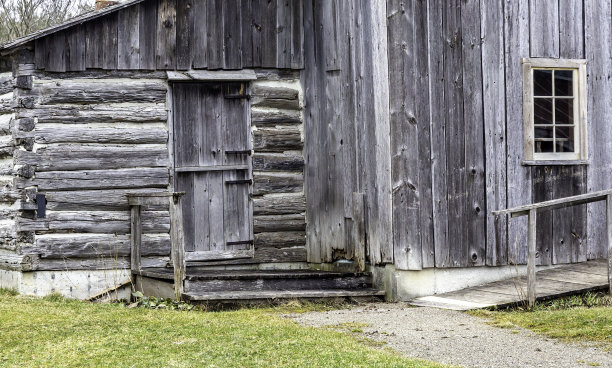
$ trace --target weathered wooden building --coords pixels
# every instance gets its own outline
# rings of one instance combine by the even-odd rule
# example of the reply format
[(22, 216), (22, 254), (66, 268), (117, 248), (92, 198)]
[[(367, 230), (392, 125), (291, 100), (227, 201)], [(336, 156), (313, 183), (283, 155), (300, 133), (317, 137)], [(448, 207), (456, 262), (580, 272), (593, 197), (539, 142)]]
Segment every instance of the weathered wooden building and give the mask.
[[(375, 285), (400, 299), (510, 276), (526, 262), (526, 222), (492, 216), (491, 211), (612, 187), (612, 1), (506, 0), (406, 0), (129, 0), (3, 45), (3, 57), (12, 59), (13, 70), (3, 78), (0, 122), (2, 201), (0, 257), (0, 285), (40, 294), (68, 287), (75, 296), (90, 295), (129, 276), (131, 215), (127, 195), (185, 192), (182, 207), (185, 259), (207, 275), (201, 280), (231, 279), (236, 290), (273, 294), (246, 279), (303, 277), (314, 288), (356, 289), (371, 285), (370, 275), (305, 271), (371, 270)], [(607, 257), (604, 206), (592, 204), (540, 214), (538, 226), (538, 264), (545, 266)], [(172, 268), (169, 206), (145, 201), (137, 213), (142, 223), (142, 268)], [(232, 291), (228, 282), (200, 286), (199, 292)], [(232, 271), (249, 269), (253, 273), (237, 277)], [(318, 284), (312, 278), (329, 280)]]

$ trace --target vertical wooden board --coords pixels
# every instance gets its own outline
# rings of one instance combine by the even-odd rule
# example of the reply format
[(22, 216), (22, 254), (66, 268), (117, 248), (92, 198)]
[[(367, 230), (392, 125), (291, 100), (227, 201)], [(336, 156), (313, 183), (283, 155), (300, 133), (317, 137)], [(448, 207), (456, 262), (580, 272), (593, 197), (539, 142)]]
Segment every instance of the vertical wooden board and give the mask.
[(261, 66), (265, 68), (276, 68), (277, 42), (277, 1), (271, 0), (261, 0), (261, 34)]
[[(340, 18), (340, 31), (339, 54), (343, 56), (340, 60), (340, 106), (342, 119), (340, 120), (341, 128), (341, 145), (340, 149), (343, 163), (342, 167), (344, 216), (347, 218), (352, 218), (354, 212), (353, 199), (353, 193), (357, 191), (356, 183), (357, 179), (356, 165), (357, 137), (355, 129), (356, 105), (355, 96), (355, 48), (350, 45), (350, 40), (355, 33), (354, 26), (355, 9), (353, 1), (340, 2), (340, 12), (347, 16)], [(351, 223), (351, 227), (347, 228), (345, 223), (345, 230), (351, 232), (351, 236), (346, 238), (348, 242), (353, 242), (353, 228)], [(352, 252), (351, 247), (347, 244), (346, 250)]]
[(418, 1), (414, 3), (415, 51), (414, 57), (416, 61), (415, 67), (417, 71), (415, 85), (415, 114), (419, 135), (419, 170), (420, 222), (419, 227), (420, 231), (422, 254), (422, 267), (426, 268), (435, 267), (433, 223), (432, 180), (431, 141), (431, 127), (430, 108), (431, 104), (429, 92), (429, 66), (428, 61), (429, 57), (428, 40), (429, 31), (427, 2)]
[(530, 0), (530, 57), (538, 57), (559, 58), (559, 0)]
[[(571, 255), (570, 262), (574, 263), (579, 262), (585, 262), (587, 259), (587, 237), (588, 239), (587, 208), (586, 204), (572, 207), (572, 227), (570, 235), (571, 247)], [(576, 166), (571, 168), (573, 171), (572, 176), (574, 180), (572, 181), (573, 187), (572, 193), (576, 194), (583, 194), (587, 193), (587, 185), (588, 181), (587, 172), (587, 168), (583, 166)]]
[(102, 68), (108, 70), (113, 70), (117, 69), (118, 43), (118, 18), (117, 13), (112, 13), (103, 18), (102, 37)]
[(158, 19), (158, 3), (155, 1), (148, 1), (139, 4), (140, 9), (139, 12), (139, 68), (142, 70), (156, 70), (157, 29), (158, 23), (156, 20)]
[[(572, 254), (572, 241), (574, 230), (573, 207), (568, 208), (552, 210), (552, 264), (566, 264), (571, 262)], [(573, 193), (574, 187), (574, 181), (581, 178), (575, 178), (573, 167), (569, 166), (555, 166), (551, 167), (553, 180), (552, 181), (552, 199), (563, 198), (582, 193)]]
[(462, 42), (461, 21), (461, 4), (459, 0), (454, 0), (445, 4), (443, 18), (443, 30), (445, 39), (444, 58), (444, 106), (446, 122), (446, 146), (447, 158), (446, 162), (447, 178), (448, 212), (448, 243), (451, 267), (462, 267), (467, 266), (467, 239), (463, 222), (464, 216), (466, 192), (465, 169), (465, 127), (463, 107), (463, 71), (461, 65), (463, 65), (461, 46)]
[[(302, 69), (304, 66), (303, 56), (304, 52), (303, 47), (304, 38), (303, 15), (303, 2), (297, 1), (290, 1), (291, 23), (291, 68), (296, 69)], [(351, 22), (354, 18), (344, 19), (345, 24)]]
[[(521, 58), (529, 56), (529, 5), (528, 0), (520, 0), (516, 1), (505, 1), (505, 25), (504, 29), (505, 41), (506, 122), (507, 142), (507, 204), (509, 208), (531, 203), (532, 195), (531, 168), (527, 166), (522, 166), (523, 154), (523, 91)], [(523, 217), (508, 220), (508, 262), (512, 264), (525, 264), (527, 260), (527, 218)]]
[(207, 28), (208, 69), (222, 69), (224, 60), (223, 39), (223, 4), (222, 0), (207, 0), (208, 7), (207, 10), (207, 20), (206, 24)]
[(416, 118), (416, 97), (415, 22), (414, 3), (405, 3), (398, 0), (387, 0), (389, 73), (389, 89), (395, 93), (390, 94), (390, 111), (393, 197), (394, 263), (397, 268), (403, 270), (418, 270), (422, 268), (422, 252), (420, 234), (420, 192), (421, 188), (419, 178), (419, 122)]
[(185, 92), (184, 85), (175, 83), (171, 85), (172, 91), (172, 114), (173, 112), (172, 121), (172, 130), (173, 148), (174, 166), (179, 167), (183, 165), (184, 160), (183, 155), (183, 150), (179, 147), (182, 147), (183, 128), (182, 121), (184, 119), (182, 115), (184, 109), (181, 108), (182, 101), (185, 101)]
[[(609, 122), (609, 118), (612, 114), (612, 107), (609, 102), (612, 98), (612, 81), (610, 74), (612, 67), (612, 5), (606, 1), (586, 1), (584, 10), (585, 16), (585, 55), (587, 59), (588, 89), (588, 105), (587, 132), (590, 164), (587, 177), (588, 185), (586, 189), (590, 192), (600, 190), (609, 189), (612, 182), (612, 146), (609, 141), (612, 136), (612, 126)], [(606, 258), (607, 254), (605, 232), (605, 205), (601, 203), (588, 204), (588, 251), (587, 255), (588, 259)]]
[(236, 98), (236, 96), (243, 95), (247, 93), (246, 89), (247, 87), (245, 83), (228, 83), (223, 86), (226, 96), (223, 101), (224, 105), (224, 110), (223, 120), (224, 118), (223, 140), (224, 164), (229, 165), (248, 165), (249, 156), (244, 154), (227, 154), (226, 151), (244, 151), (250, 149), (250, 124), (248, 120), (248, 101), (246, 97), (242, 98)]
[[(252, 67), (256, 68), (262, 66), (263, 53), (262, 44), (262, 36), (263, 27), (262, 29), (263, 19), (263, 4), (268, 0), (252, 0), (251, 4), (252, 20), (252, 46), (253, 58)], [(312, 7), (312, 3), (308, 1), (304, 2), (304, 6)]]
[(49, 50), (47, 45), (49, 41), (49, 37), (42, 37), (44, 38), (39, 38), (34, 41), (35, 47), (34, 46), (35, 60), (36, 68), (39, 69), (43, 69), (43, 70), (47, 67)]
[(179, 173), (176, 177), (176, 187), (178, 192), (186, 192), (182, 199), (183, 225), (185, 247), (185, 251), (196, 251), (196, 245), (195, 230), (197, 227), (195, 221), (196, 220), (195, 213), (195, 202), (194, 181), (195, 177), (193, 173)]
[(67, 51), (68, 53), (66, 57), (67, 61), (67, 71), (84, 71), (86, 66), (85, 57), (86, 52), (85, 29), (83, 25), (77, 25), (66, 31), (67, 35)]
[(253, 68), (253, 37), (254, 27), (253, 10), (252, 8), (253, 0), (240, 0), (241, 16), (241, 25), (242, 65), (243, 68)]
[[(537, 249), (537, 265), (547, 265), (551, 264), (552, 258), (552, 248), (553, 230), (552, 211), (538, 213), (536, 237)], [(533, 185), (532, 192), (532, 203), (535, 203), (550, 200), (552, 199), (553, 187), (554, 182), (551, 179), (551, 167), (547, 166), (537, 166), (532, 169), (533, 176), (532, 181)]]
[(371, 252), (370, 260), (373, 264), (388, 263), (393, 262), (393, 229), (391, 167), (389, 105), (389, 88), (388, 69), (386, 13), (384, 2), (380, 4), (375, 2), (362, 2), (364, 37), (363, 48), (368, 70), (365, 80), (366, 86), (362, 102), (366, 109), (364, 118), (377, 123), (368, 125), (372, 140), (367, 152), (368, 184), (368, 215), (378, 220), (368, 222), (368, 241)]
[(49, 53), (47, 66), (46, 70), (50, 72), (65, 72), (67, 64), (67, 45), (66, 34), (64, 30), (59, 32), (55, 33), (48, 36), (48, 41)]
[[(291, 37), (292, 31), (292, 23), (291, 19), (292, 15), (291, 10), (291, 0), (276, 0), (277, 4), (277, 14), (276, 19), (277, 37), (276, 42), (277, 46), (276, 61), (276, 68), (291, 68), (291, 55), (292, 41)], [(330, 0), (329, 2), (335, 1), (334, 0)]]
[(466, 258), (464, 265), (480, 266), (486, 263), (486, 218), (489, 216), (486, 211), (485, 166), (484, 141), (482, 53), (481, 48), (481, 8), (480, 0), (468, 0), (461, 3), (463, 78), (463, 99), (464, 113), (463, 118), (465, 129), (465, 156), (466, 196), (464, 202), (464, 216), (462, 222), (466, 232), (463, 257)]
[(225, 244), (226, 240), (225, 227), (224, 203), (225, 193), (224, 172), (211, 172), (207, 173), (209, 181), (208, 180), (209, 196), (209, 221), (210, 243), (210, 251), (223, 251), (226, 249)]
[(140, 6), (132, 6), (118, 11), (118, 69), (129, 69), (136, 70), (140, 68)]
[(159, 0), (158, 5), (157, 39), (156, 50), (156, 65), (157, 69), (166, 70), (172, 70), (176, 68), (176, 42), (177, 38), (176, 33), (177, 29), (176, 24), (176, 0)]
[(584, 58), (584, 29), (583, 2), (572, 0), (559, 0), (559, 48), (559, 56), (562, 58), (579, 59)]
[(198, 154), (201, 150), (201, 142), (198, 135), (199, 127), (201, 122), (200, 97), (200, 86), (196, 84), (175, 84), (173, 97), (175, 116), (174, 122), (175, 156), (177, 167), (198, 166)]
[[(305, 90), (304, 99), (305, 106), (304, 119), (304, 131), (310, 133), (305, 135), (304, 150), (304, 157), (305, 165), (304, 172), (305, 186), (304, 190), (307, 198), (306, 221), (307, 225), (306, 238), (307, 258), (308, 262), (318, 263), (322, 261), (318, 226), (320, 214), (318, 210), (320, 191), (319, 171), (321, 167), (318, 158), (319, 146), (317, 117), (320, 110), (315, 107), (319, 105), (317, 77), (319, 66), (315, 57), (320, 44), (315, 41), (318, 37), (312, 1), (304, 1), (304, 32), (312, 36), (305, 38), (305, 63), (311, 67), (305, 69), (301, 76), (302, 85), (311, 86)], [(254, 63), (261, 59), (258, 50), (259, 45), (256, 41), (261, 33), (258, 29), (259, 20), (259, 1), (255, 0), (253, 4), (254, 20)]]
[(487, 244), (486, 265), (503, 265), (507, 263), (507, 218), (495, 218), (490, 215), (492, 211), (507, 208), (506, 187), (507, 183), (506, 162), (507, 148), (505, 114), (505, 98), (504, 71), (505, 67), (503, 34), (504, 28), (503, 5), (500, 1), (481, 6), (482, 51), (483, 97), (485, 136), (485, 151), (486, 173), (485, 177), (486, 193), (487, 235), (486, 240)]
[(102, 68), (103, 64), (103, 19), (98, 19), (89, 23), (86, 29), (86, 68), (91, 69), (95, 69)]
[(196, 0), (184, 0), (176, 2), (176, 69), (181, 70), (187, 70), (191, 69), (193, 56), (192, 53), (194, 50), (194, 33), (195, 21), (193, 17), (193, 11), (195, 3), (200, 1)]
[(192, 51), (192, 58), (193, 60), (192, 65), (194, 69), (204, 69), (208, 66), (207, 43), (207, 38), (208, 20), (207, 16), (208, 8), (208, 2), (205, 0), (194, 0), (192, 3), (191, 15), (192, 29), (191, 41)]
[(241, 8), (236, 1), (223, 1), (223, 38), (224, 60), (224, 69), (242, 69), (242, 31)]
[(209, 228), (210, 220), (209, 207), (211, 199), (209, 195), (208, 184), (208, 173), (194, 173), (193, 196), (193, 215), (194, 229), (193, 227), (195, 250), (198, 251), (206, 251), (210, 250), (210, 237)]
[[(323, 1), (319, 3), (321, 7), (321, 22), (322, 34), (326, 36), (321, 38), (324, 45), (325, 69), (328, 71), (338, 70), (338, 29), (339, 16), (338, 11), (338, 0), (329, 0), (327, 1)], [(278, 50), (279, 54), (282, 50)]]
[(444, 60), (443, 56), (445, 43), (442, 28), (439, 24), (439, 20), (443, 18), (443, 12), (446, 2), (442, 0), (431, 0), (430, 4), (428, 21), (430, 54), (429, 61), (430, 76), (431, 116), (431, 125), (432, 188), (435, 261), (435, 266), (439, 268), (449, 267), (450, 263), (448, 243), (448, 224), (447, 175), (446, 126), (446, 119), (444, 87)]
[[(248, 201), (248, 184), (228, 184), (228, 181), (245, 180), (248, 175), (243, 172), (231, 171), (224, 171), (223, 176), (225, 181), (224, 190), (224, 231), (226, 244), (229, 242), (245, 242), (251, 240), (249, 232)], [(226, 245), (225, 249), (229, 251), (236, 250), (245, 250), (251, 247), (248, 243), (233, 245)]]
[(215, 85), (207, 86), (205, 103), (206, 108), (203, 112), (205, 129), (205, 133), (201, 137), (202, 148), (200, 151), (200, 165), (207, 166), (223, 165), (225, 161), (223, 147), (223, 140), (225, 129), (224, 122), (224, 100), (221, 85)]

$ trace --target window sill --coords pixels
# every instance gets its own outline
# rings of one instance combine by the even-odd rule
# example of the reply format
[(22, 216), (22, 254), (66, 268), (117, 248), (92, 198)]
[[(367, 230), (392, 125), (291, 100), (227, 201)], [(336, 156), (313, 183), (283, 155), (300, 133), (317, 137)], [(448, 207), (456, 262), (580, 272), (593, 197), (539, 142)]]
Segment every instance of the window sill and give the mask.
[(589, 160), (523, 160), (521, 164), (524, 166), (580, 166), (589, 165)]

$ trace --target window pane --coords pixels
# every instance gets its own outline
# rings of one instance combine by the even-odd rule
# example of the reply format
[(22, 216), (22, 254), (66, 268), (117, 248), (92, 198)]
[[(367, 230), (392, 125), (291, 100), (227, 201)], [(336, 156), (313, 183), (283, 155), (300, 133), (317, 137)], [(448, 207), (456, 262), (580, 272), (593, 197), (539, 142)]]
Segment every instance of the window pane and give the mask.
[(574, 124), (574, 116), (573, 99), (555, 99), (555, 124)]
[(538, 153), (548, 153), (553, 152), (553, 142), (552, 140), (550, 141), (536, 141), (535, 144), (535, 152)]
[(573, 141), (573, 127), (557, 127), (556, 130), (556, 138), (559, 139), (572, 139)]
[(534, 98), (534, 124), (553, 124), (552, 111), (552, 99)]
[(569, 70), (556, 70), (554, 74), (555, 82), (555, 96), (573, 96), (573, 71)]
[(574, 144), (573, 140), (566, 140), (564, 141), (557, 141), (556, 144), (556, 152), (560, 153), (565, 152), (574, 152)]
[(552, 96), (552, 70), (534, 70), (534, 96)]
[(537, 126), (539, 127), (535, 127), (534, 136), (536, 139), (541, 138), (553, 138), (553, 128), (551, 127), (543, 127)]

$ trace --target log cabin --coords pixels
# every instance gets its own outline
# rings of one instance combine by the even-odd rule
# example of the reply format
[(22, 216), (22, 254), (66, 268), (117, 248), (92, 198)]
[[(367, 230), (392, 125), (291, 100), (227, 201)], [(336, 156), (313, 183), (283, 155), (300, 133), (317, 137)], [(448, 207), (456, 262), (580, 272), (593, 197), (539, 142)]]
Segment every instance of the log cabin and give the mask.
[[(0, 286), (39, 296), (55, 292), (83, 299), (110, 288), (129, 284), (151, 294), (200, 300), (387, 296), (392, 301), (459, 289), (524, 273), (527, 260), (527, 220), (493, 216), (492, 211), (611, 188), (612, 184), (612, 1), (506, 0), (130, 0), (100, 4), (100, 9), (2, 45), (2, 57), (10, 69), (0, 78), (0, 185)], [(537, 217), (537, 266), (546, 267), (608, 257), (604, 204), (595, 203), (543, 212)]]

